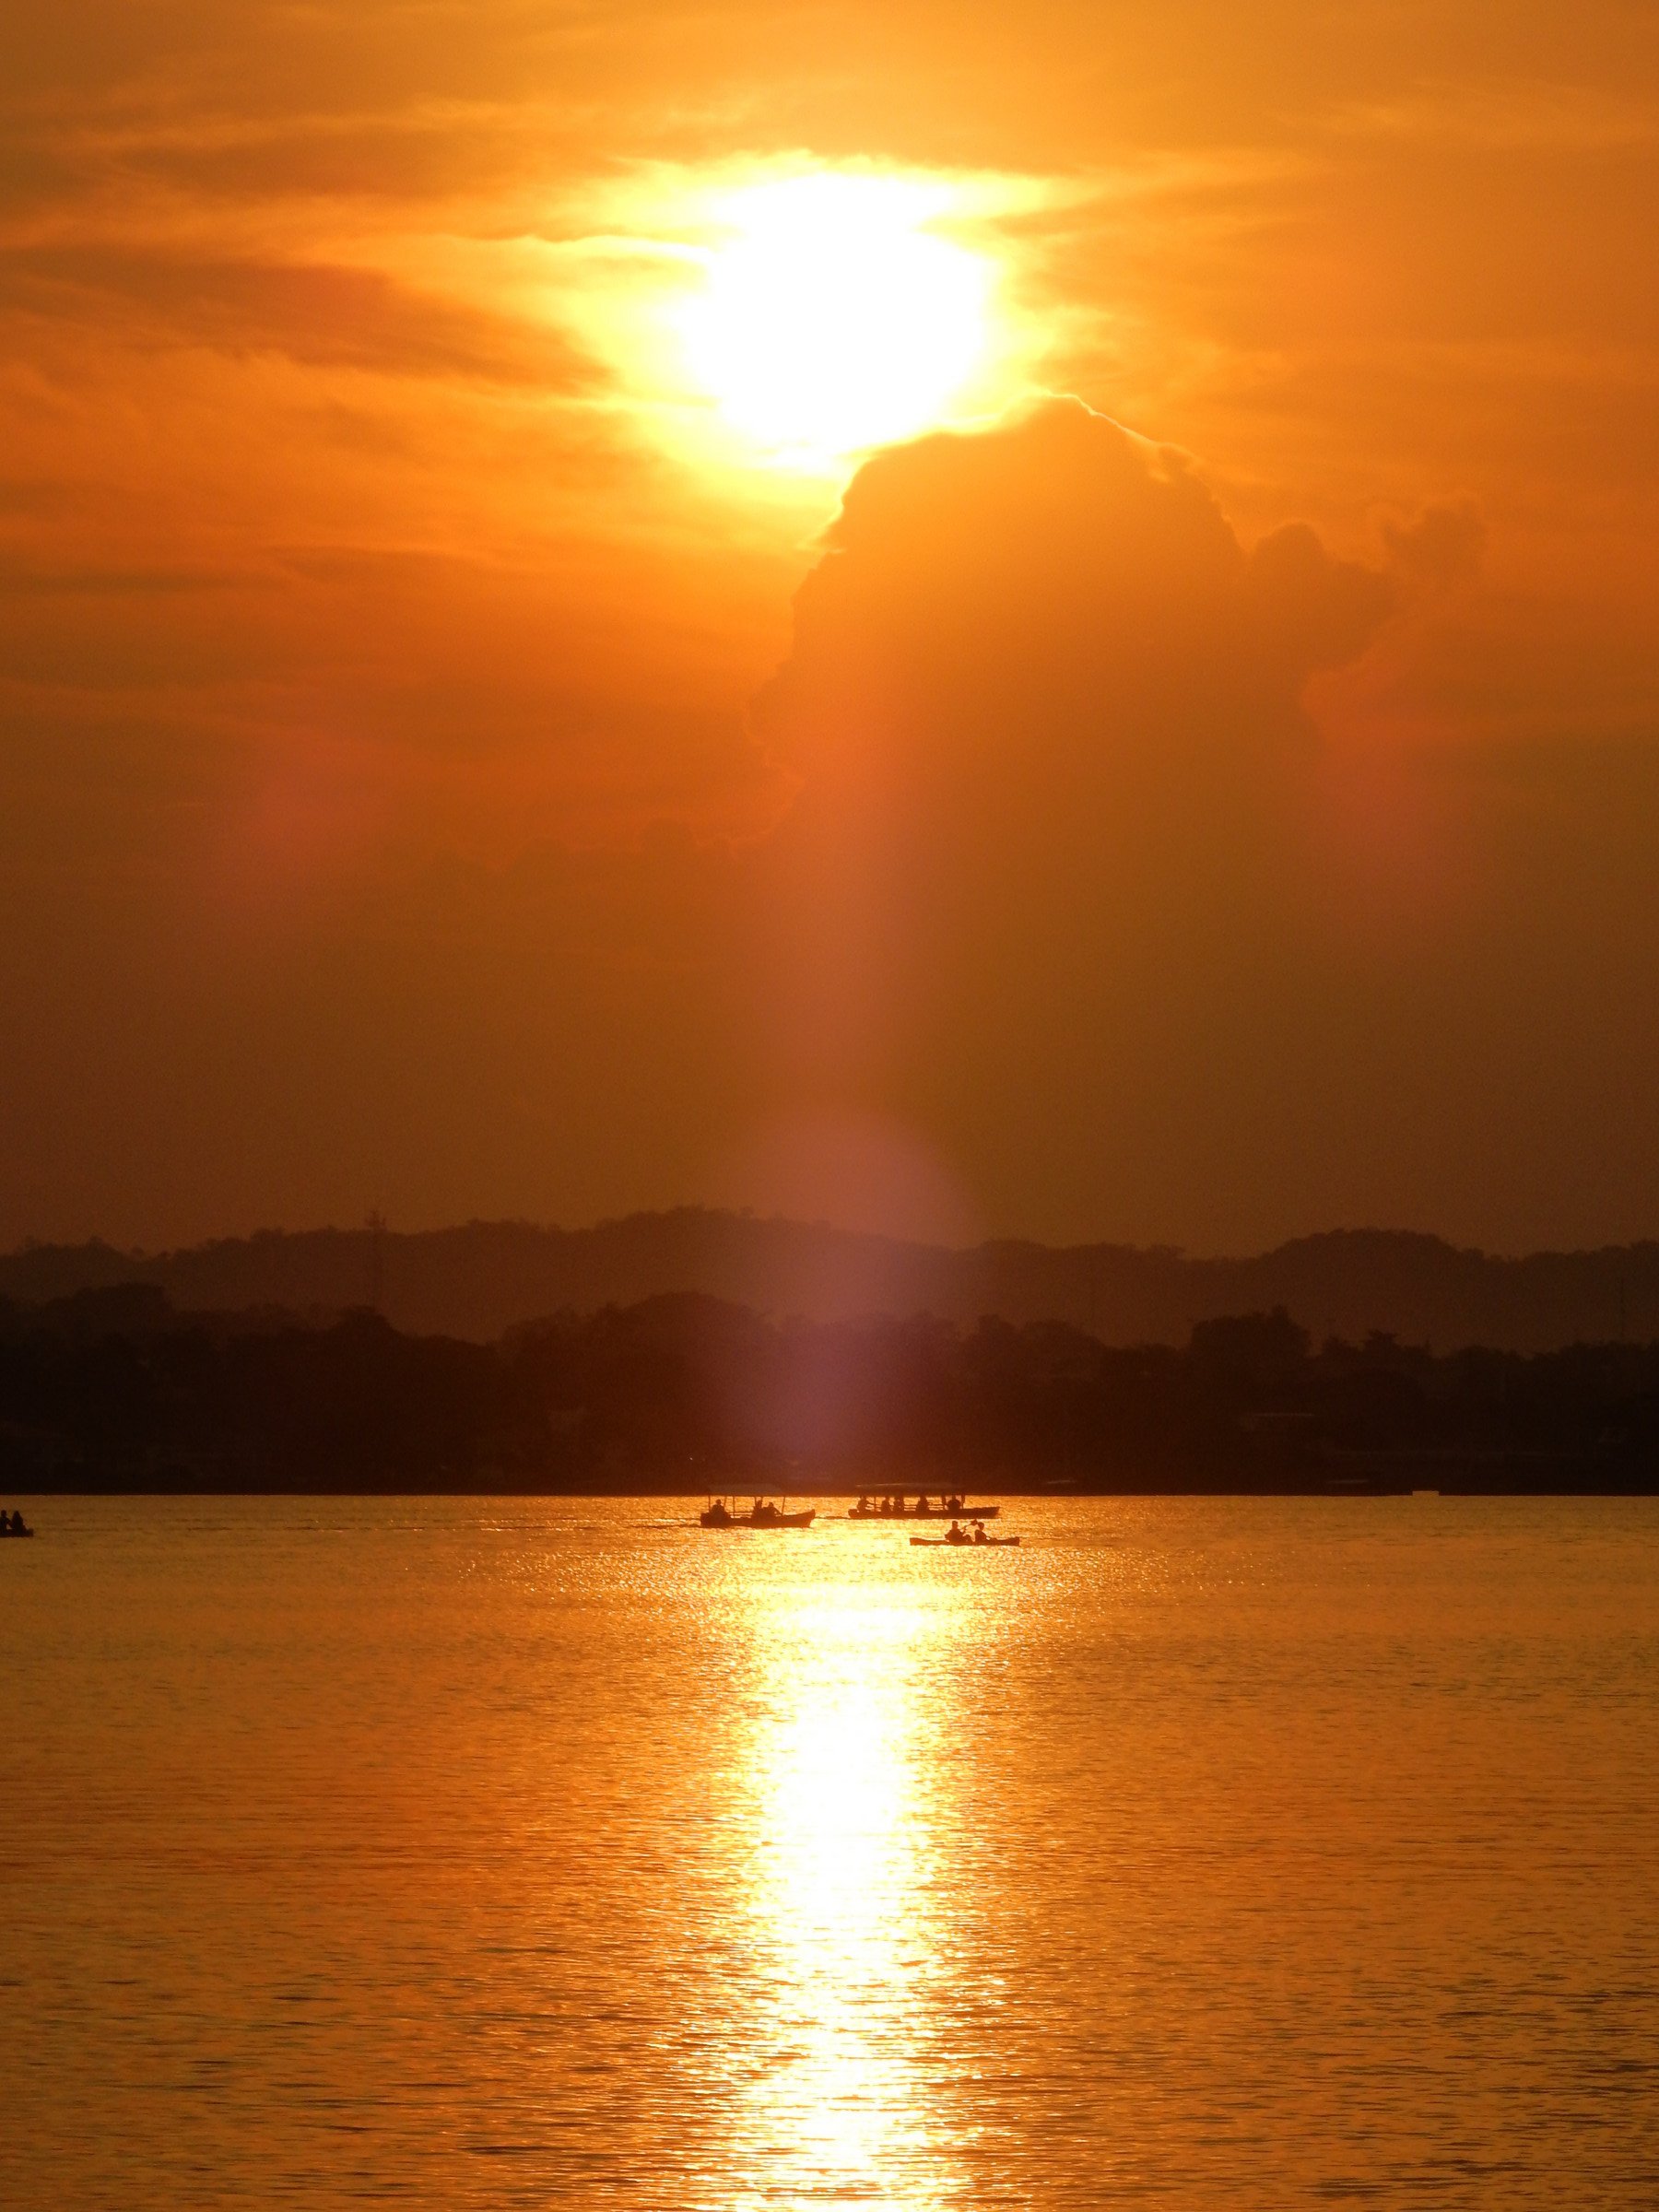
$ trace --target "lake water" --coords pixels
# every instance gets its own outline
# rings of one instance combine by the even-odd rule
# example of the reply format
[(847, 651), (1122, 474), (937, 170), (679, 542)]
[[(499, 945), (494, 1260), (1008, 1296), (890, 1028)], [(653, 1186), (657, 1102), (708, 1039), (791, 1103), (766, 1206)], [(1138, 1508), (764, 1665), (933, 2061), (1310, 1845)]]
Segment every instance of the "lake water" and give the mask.
[(808, 1533), (704, 1535), (688, 1500), (40, 1500), (37, 1543), (0, 1547), (0, 2203), (23, 2207), (617, 2206), (666, 2212), (809, 2206), (980, 2207), (1641, 2207), (1659, 2201), (1659, 1502), (1418, 1500), (1009, 1502), (1018, 1551), (912, 1550), (903, 1530), (825, 1520)]

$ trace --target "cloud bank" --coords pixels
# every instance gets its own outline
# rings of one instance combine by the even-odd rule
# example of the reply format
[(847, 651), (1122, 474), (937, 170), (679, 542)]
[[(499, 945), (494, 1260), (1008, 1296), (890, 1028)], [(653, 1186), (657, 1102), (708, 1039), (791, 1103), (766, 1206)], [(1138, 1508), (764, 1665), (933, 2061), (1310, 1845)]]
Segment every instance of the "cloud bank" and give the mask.
[[(1383, 528), (1383, 562), (1337, 559), (1300, 524), (1243, 542), (1191, 465), (1075, 403), (1057, 403), (985, 436), (935, 438), (874, 457), (855, 481), (797, 605), (794, 650), (756, 706), (756, 730), (800, 790), (765, 859), (768, 1029), (778, 1041), (777, 1094), (937, 1130), (971, 1188), (1019, 1188), (1026, 1217), (1062, 1235), (1082, 1189), (1121, 1233), (1156, 1238), (1161, 1223), (1240, 1247), (1277, 1221), (1443, 1218), (1473, 1193), (1492, 1208), (1562, 1171), (1561, 1137), (1576, 1118), (1606, 1134), (1609, 1069), (1624, 1065), (1657, 929), (1630, 849), (1653, 825), (1653, 780), (1635, 758), (1611, 761), (1594, 797), (1545, 760), (1517, 776), (1512, 748), (1423, 747), (1406, 724), (1379, 745), (1358, 708), (1410, 665), (1432, 597), (1471, 573), (1484, 529), (1466, 503), (1448, 502)], [(1601, 1026), (1588, 1057), (1559, 1058), (1548, 1041)], [(1575, 910), (1559, 894), (1576, 875), (1595, 898)]]

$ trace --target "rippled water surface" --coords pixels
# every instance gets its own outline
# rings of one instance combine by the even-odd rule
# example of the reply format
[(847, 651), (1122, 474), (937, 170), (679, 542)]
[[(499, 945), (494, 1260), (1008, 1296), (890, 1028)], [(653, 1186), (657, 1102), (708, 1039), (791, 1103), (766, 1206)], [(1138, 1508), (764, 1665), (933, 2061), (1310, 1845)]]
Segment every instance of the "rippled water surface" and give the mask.
[(34, 2207), (604, 2206), (662, 2212), (831, 2206), (1273, 2208), (1299, 2206), (1653, 2207), (1659, 2198), (1659, 1506), (1653, 1501), (1011, 1501), (1018, 1551), (912, 1550), (902, 1530), (823, 1519), (808, 1533), (705, 1535), (676, 1501), (41, 1500), (38, 1543), (0, 1547), (0, 2203)]

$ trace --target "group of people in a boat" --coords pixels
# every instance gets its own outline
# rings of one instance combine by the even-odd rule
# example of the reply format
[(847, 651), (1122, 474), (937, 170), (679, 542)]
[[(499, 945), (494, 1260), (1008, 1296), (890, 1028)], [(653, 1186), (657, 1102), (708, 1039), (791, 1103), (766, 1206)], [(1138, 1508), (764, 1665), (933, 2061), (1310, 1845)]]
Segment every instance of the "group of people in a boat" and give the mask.
[(738, 1525), (744, 1520), (755, 1525), (773, 1525), (784, 1518), (782, 1507), (764, 1498), (756, 1498), (747, 1516), (734, 1515), (724, 1499), (715, 1498), (702, 1518), (708, 1525), (724, 1527)]
[(31, 1535), (34, 1532), (25, 1522), (20, 1511), (9, 1513), (0, 1509), (0, 1537)]
[(921, 1493), (913, 1508), (908, 1507), (904, 1492), (874, 1498), (860, 1493), (854, 1512), (858, 1514), (897, 1518), (960, 1515), (966, 1511), (964, 1497), (960, 1494), (942, 1494), (936, 1508), (931, 1504), (928, 1494)]

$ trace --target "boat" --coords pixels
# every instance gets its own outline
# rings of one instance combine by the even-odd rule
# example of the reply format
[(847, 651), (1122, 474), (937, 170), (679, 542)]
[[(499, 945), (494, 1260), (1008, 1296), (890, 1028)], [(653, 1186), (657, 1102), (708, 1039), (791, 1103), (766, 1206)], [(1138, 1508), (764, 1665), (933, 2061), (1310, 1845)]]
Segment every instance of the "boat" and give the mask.
[(982, 1550), (987, 1548), (1018, 1547), (1021, 1541), (1018, 1534), (1005, 1536), (986, 1537), (982, 1540), (968, 1536), (921, 1537), (912, 1535), (909, 1540), (912, 1547), (945, 1547), (958, 1549)]
[(874, 1506), (862, 1508), (855, 1506), (848, 1511), (846, 1517), (853, 1521), (944, 1520), (990, 1521), (999, 1517), (1000, 1507), (992, 1505), (971, 1508), (946, 1509), (919, 1502), (916, 1507), (904, 1507), (901, 1512), (885, 1512)]
[(24, 1524), (20, 1513), (11, 1520), (0, 1514), (0, 1540), (10, 1539), (33, 1538), (36, 1533), (34, 1528)]
[(788, 1512), (761, 1497), (753, 1500), (747, 1514), (733, 1511), (737, 1500), (716, 1496), (700, 1516), (701, 1527), (714, 1529), (752, 1528), (759, 1529), (811, 1527), (816, 1516), (815, 1509)]

